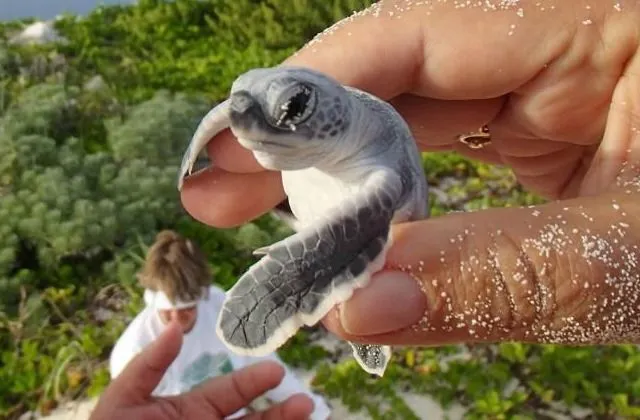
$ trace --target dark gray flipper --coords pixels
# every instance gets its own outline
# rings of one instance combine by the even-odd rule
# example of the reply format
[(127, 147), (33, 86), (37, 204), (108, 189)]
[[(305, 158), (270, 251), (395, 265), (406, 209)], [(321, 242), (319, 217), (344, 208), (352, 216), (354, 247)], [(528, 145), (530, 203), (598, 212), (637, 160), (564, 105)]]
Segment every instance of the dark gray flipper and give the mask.
[(194, 165), (200, 153), (209, 141), (219, 133), (230, 126), (229, 111), (230, 100), (227, 99), (214, 107), (204, 116), (197, 128), (183, 156), (181, 166), (178, 177), (178, 190), (182, 189), (184, 177), (191, 174)]
[[(391, 357), (391, 346), (386, 346), (363, 344), (349, 342), (354, 357), (358, 362), (367, 372), (376, 374), (382, 376)], [(292, 229), (298, 231), (299, 227), (298, 222), (294, 215), (287, 199), (285, 199), (272, 209), (273, 215), (284, 222)], [(256, 249), (253, 253), (254, 256), (267, 255), (270, 245)]]
[[(382, 268), (388, 244), (389, 225), (396, 209), (400, 207), (408, 189), (396, 173), (386, 170), (382, 170), (370, 177), (359, 194), (338, 206), (323, 224), (303, 229), (294, 235), (266, 248), (266, 255), (249, 269), (228, 292), (218, 321), (217, 332), (226, 345), (236, 353), (257, 356), (261, 356), (274, 351), (293, 335), (303, 325), (313, 325), (322, 319), (333, 306), (349, 299), (356, 288), (367, 286), (371, 274)], [(388, 361), (389, 349), (356, 345), (354, 355), (363, 368), (369, 372), (381, 374)]]

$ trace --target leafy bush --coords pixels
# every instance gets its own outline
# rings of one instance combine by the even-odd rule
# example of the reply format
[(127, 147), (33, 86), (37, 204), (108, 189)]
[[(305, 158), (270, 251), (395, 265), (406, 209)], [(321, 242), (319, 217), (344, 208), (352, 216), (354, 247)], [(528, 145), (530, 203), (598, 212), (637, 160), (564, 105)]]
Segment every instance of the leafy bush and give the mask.
[(329, 0), (320, 2), (312, 0), (244, 0), (240, 1), (218, 0), (201, 1), (195, 0), (178, 0), (172, 1), (142, 0), (132, 7), (101, 7), (80, 22), (72, 15), (57, 23), (63, 34), (71, 42), (58, 48), (71, 62), (79, 78), (97, 72), (127, 100), (135, 101), (151, 96), (156, 89), (167, 89), (199, 94), (203, 92), (215, 100), (225, 95), (231, 83), (239, 73), (254, 67), (274, 65), (296, 50), (304, 42), (333, 22), (355, 10), (371, 4), (371, 0)]
[[(276, 220), (266, 216), (235, 229), (213, 230), (191, 219), (182, 211), (175, 187), (177, 168), (182, 151), (201, 115), (226, 94), (232, 80), (247, 68), (275, 65), (331, 23), (372, 2), (363, 0), (139, 0), (136, 5), (101, 7), (82, 20), (68, 15), (56, 23), (67, 44), (14, 46), (3, 42), (21, 26), (19, 22), (0, 23), (0, 302), (0, 417), (14, 419), (29, 410), (49, 411), (64, 400), (99, 394), (109, 380), (106, 362), (113, 343), (143, 303), (134, 278), (148, 245), (159, 228), (173, 228), (197, 241), (209, 256), (216, 282), (227, 289), (254, 260), (251, 250), (284, 237), (291, 232)], [(279, 351), (284, 360), (295, 366), (318, 369), (313, 386), (320, 392), (339, 399), (353, 410), (364, 410), (377, 419), (416, 419), (426, 413), (413, 413), (401, 396), (405, 392), (428, 394), (443, 404), (463, 404), (468, 418), (549, 418), (553, 412), (576, 418), (575, 407), (586, 407), (594, 418), (640, 418), (640, 354), (635, 346), (584, 347), (534, 346), (515, 343), (398, 350), (387, 375), (381, 381), (370, 378), (350, 359), (340, 361), (345, 349), (330, 353), (312, 342), (323, 330), (318, 327), (303, 330)], [(432, 187), (431, 204), (433, 215), (498, 206), (520, 206), (542, 202), (539, 198), (522, 189), (507, 169), (474, 162), (451, 153), (424, 154), (425, 173)]]
[[(149, 239), (158, 228), (175, 222), (182, 214), (175, 186), (181, 143), (195, 127), (201, 115), (209, 107), (205, 102), (160, 92), (147, 101), (131, 108), (126, 118), (115, 117), (106, 122), (89, 114), (82, 105), (85, 100), (78, 88), (42, 83), (27, 89), (8, 109), (0, 121), (0, 175), (4, 188), (0, 210), (5, 234), (0, 239), (0, 275), (7, 276), (19, 270), (52, 270), (65, 261), (73, 261), (107, 258), (139, 235)], [(38, 276), (38, 286), (64, 285), (50, 276)], [(5, 297), (16, 293), (6, 289), (1, 305), (16, 304)], [(101, 150), (90, 152), (97, 139), (101, 140)], [(2, 283), (5, 289), (14, 283), (5, 279)]]

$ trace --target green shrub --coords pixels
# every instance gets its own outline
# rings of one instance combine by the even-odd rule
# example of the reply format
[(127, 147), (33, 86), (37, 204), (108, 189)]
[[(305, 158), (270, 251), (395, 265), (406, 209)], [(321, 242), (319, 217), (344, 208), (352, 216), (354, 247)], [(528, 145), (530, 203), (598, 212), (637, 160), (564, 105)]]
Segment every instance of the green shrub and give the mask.
[(254, 67), (275, 65), (332, 22), (373, 2), (368, 0), (329, 0), (320, 2), (312, 0), (242, 0), (238, 1), (220, 0), (182, 0), (168, 1), (142, 0), (132, 7), (102, 7), (79, 22), (72, 15), (58, 22), (61, 31), (70, 43), (58, 49), (73, 62), (74, 71), (81, 77), (98, 72), (128, 102), (150, 97), (158, 88), (209, 95), (212, 99), (219, 99), (225, 95), (231, 83), (239, 73)]
[[(80, 261), (108, 258), (138, 235), (148, 238), (160, 227), (172, 224), (183, 215), (175, 186), (181, 144), (194, 129), (201, 115), (207, 108), (205, 102), (161, 92), (145, 102), (132, 107), (124, 119), (116, 116), (107, 122), (86, 112), (78, 88), (47, 84), (38, 84), (26, 90), (9, 108), (0, 121), (0, 178), (4, 186), (0, 210), (5, 234), (0, 239), (0, 275), (7, 276), (20, 269), (37, 270), (54, 270), (72, 259), (75, 265)], [(49, 275), (39, 278), (39, 286), (63, 285), (74, 278), (65, 278), (61, 284)], [(95, 140), (101, 136), (101, 150), (95, 151)], [(3, 300), (0, 304), (17, 303)]]

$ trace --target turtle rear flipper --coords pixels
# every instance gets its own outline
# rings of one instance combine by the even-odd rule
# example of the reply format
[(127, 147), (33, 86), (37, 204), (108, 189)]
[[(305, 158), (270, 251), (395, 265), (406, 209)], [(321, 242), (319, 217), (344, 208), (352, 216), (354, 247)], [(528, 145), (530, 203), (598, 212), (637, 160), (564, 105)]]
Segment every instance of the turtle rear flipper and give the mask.
[(382, 377), (391, 357), (391, 347), (371, 344), (363, 344), (348, 342), (351, 346), (353, 355), (356, 360), (363, 370), (371, 374), (374, 374)]
[[(404, 194), (403, 182), (395, 172), (383, 169), (370, 177), (360, 192), (335, 208), (323, 223), (308, 227), (291, 236), (264, 249), (266, 255), (249, 269), (228, 292), (216, 328), (218, 335), (233, 352), (260, 357), (274, 351), (293, 335), (304, 325), (313, 325), (320, 321), (332, 307), (349, 299), (355, 290), (367, 285), (371, 275), (383, 267), (389, 243), (388, 239), (391, 220)], [(381, 375), (388, 361), (389, 349), (377, 346), (354, 346), (354, 356), (366, 371)]]

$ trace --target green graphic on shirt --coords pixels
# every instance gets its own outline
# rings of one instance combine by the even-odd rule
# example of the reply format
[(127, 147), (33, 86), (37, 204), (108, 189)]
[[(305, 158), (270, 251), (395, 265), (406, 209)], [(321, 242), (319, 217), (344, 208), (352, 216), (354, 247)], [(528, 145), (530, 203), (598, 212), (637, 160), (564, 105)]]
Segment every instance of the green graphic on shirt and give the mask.
[(183, 389), (187, 391), (191, 389), (195, 386), (210, 378), (222, 375), (225, 375), (233, 371), (233, 366), (227, 354), (223, 352), (214, 354), (204, 353), (199, 357), (185, 369), (181, 377), (181, 381), (183, 385)]

